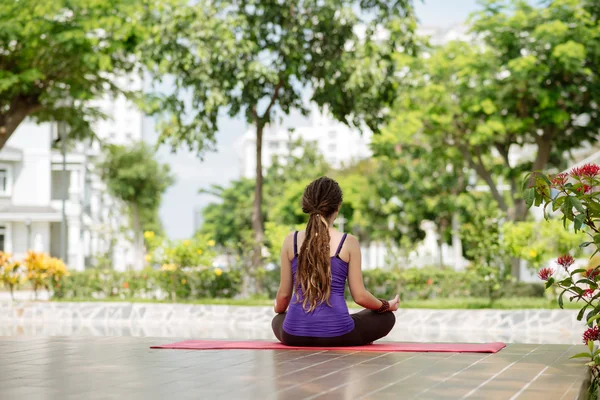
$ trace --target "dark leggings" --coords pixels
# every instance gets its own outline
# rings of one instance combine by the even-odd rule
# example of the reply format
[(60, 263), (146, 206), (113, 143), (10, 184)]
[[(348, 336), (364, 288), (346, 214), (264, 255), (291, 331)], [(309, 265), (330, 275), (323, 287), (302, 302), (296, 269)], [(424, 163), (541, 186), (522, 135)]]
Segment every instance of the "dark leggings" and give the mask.
[(276, 315), (272, 321), (272, 328), (275, 335), (283, 344), (291, 346), (314, 347), (326, 347), (357, 346), (369, 344), (386, 336), (392, 329), (395, 323), (395, 315), (391, 312), (386, 312), (382, 314), (378, 314), (370, 310), (366, 309), (357, 313), (350, 315), (355, 324), (354, 329), (350, 332), (341, 336), (324, 338), (318, 337), (295, 336), (287, 333), (283, 329), (283, 324), (286, 314), (283, 313)]

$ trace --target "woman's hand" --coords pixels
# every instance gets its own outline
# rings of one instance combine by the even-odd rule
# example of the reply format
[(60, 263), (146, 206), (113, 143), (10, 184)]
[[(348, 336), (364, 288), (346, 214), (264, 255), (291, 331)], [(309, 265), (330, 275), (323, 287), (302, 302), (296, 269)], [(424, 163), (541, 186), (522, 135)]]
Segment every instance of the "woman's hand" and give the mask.
[(397, 294), (394, 299), (390, 300), (389, 303), (389, 311), (394, 311), (398, 310), (399, 306), (399, 294)]

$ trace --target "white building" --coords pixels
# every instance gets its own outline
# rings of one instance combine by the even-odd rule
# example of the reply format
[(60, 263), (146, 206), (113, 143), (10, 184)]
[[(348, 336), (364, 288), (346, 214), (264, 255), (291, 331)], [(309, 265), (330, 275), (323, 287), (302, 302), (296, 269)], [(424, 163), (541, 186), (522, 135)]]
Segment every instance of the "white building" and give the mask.
[(417, 28), (417, 35), (428, 38), (431, 45), (438, 46), (455, 40), (464, 41), (471, 40), (472, 36), (468, 31), (468, 26), (463, 24), (458, 24), (446, 27), (436, 26), (421, 26)]
[[(286, 157), (289, 153), (290, 144), (299, 139), (308, 142), (315, 143), (329, 164), (335, 168), (339, 168), (354, 161), (370, 157), (371, 153), (369, 146), (372, 133), (366, 132), (362, 133), (328, 117), (319, 112), (314, 106), (309, 126), (302, 126), (287, 129), (271, 125), (265, 128), (263, 135), (262, 162), (264, 169), (268, 168), (271, 164), (274, 156)], [(239, 143), (241, 176), (251, 178), (255, 176), (256, 162), (256, 128), (251, 128), (244, 135)]]
[[(25, 120), (18, 128), (0, 151), (0, 250), (11, 253), (17, 259), (23, 258), (28, 249), (49, 253), (57, 258), (61, 256), (61, 231), (63, 198), (65, 202), (66, 230), (66, 263), (71, 270), (82, 270), (86, 267), (95, 265), (99, 256), (107, 257), (106, 263), (118, 270), (124, 270), (133, 264), (133, 246), (127, 236), (128, 219), (123, 215), (123, 205), (109, 195), (94, 166), (101, 155), (99, 143), (68, 143), (63, 172), (63, 158), (59, 136), (60, 125), (55, 123), (45, 123), (38, 125)], [(111, 116), (110, 120), (98, 122), (94, 127), (98, 138), (119, 144), (142, 140), (142, 114), (123, 98), (114, 100), (106, 99), (95, 102), (95, 105)]]

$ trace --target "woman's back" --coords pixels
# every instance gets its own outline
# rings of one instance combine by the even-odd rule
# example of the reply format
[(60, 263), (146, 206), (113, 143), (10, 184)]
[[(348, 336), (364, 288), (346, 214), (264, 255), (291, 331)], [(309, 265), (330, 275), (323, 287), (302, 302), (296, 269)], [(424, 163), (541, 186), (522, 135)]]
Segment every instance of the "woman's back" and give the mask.
[[(272, 326), (275, 336), (285, 345), (321, 347), (365, 345), (383, 337), (393, 328), (395, 318), (392, 312), (398, 308), (398, 295), (390, 302), (376, 298), (365, 289), (362, 277), (360, 246), (356, 237), (338, 232), (333, 226), (342, 205), (343, 195), (338, 183), (328, 177), (320, 177), (307, 186), (302, 197), (302, 211), (308, 215), (306, 230), (287, 235), (282, 246), (281, 255), (280, 286), (275, 300), (274, 311), (278, 314), (273, 318)], [(352, 297), (357, 304), (366, 307), (363, 311), (350, 315), (344, 298), (346, 279)]]
[(354, 322), (350, 316), (344, 295), (346, 282), (348, 275), (348, 263), (339, 256), (347, 236), (343, 234), (335, 253), (330, 259), (331, 271), (331, 284), (329, 301), (318, 304), (314, 310), (308, 312), (303, 306), (304, 296), (301, 289), (297, 286), (298, 258), (298, 232), (294, 232), (294, 257), (291, 263), (293, 278), (293, 286), (297, 291), (291, 303), (282, 328), (290, 334), (298, 336), (319, 337), (333, 337), (343, 335), (351, 331), (354, 327)]

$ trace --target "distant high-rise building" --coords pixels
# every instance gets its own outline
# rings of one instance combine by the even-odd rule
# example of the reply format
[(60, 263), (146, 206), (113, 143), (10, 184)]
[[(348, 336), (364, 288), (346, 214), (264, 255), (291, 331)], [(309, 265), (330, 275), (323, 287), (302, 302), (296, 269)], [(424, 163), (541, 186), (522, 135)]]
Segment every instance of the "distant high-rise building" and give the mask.
[[(272, 125), (265, 128), (263, 135), (262, 164), (265, 169), (269, 167), (274, 156), (287, 157), (291, 143), (300, 139), (306, 142), (314, 143), (330, 165), (337, 169), (345, 164), (370, 157), (371, 153), (369, 146), (372, 133), (366, 131), (362, 133), (358, 130), (336, 121), (322, 113), (314, 106), (309, 126), (300, 126), (296, 128), (285, 128)], [(255, 176), (256, 162), (256, 133), (255, 128), (251, 128), (243, 136), (240, 144), (241, 176), (250, 178)]]

